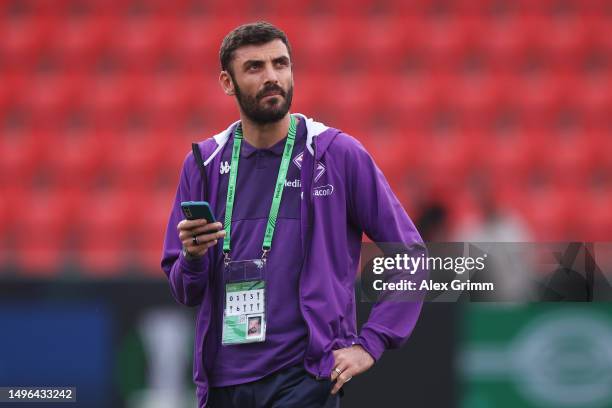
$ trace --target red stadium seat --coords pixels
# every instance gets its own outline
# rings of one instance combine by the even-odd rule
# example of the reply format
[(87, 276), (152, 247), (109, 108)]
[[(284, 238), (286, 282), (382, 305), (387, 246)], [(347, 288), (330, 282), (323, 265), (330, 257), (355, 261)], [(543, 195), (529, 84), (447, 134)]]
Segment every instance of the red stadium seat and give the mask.
[(481, 161), (489, 172), (498, 180), (504, 180), (508, 178), (516, 178), (523, 179), (528, 176), (531, 171), (537, 167), (540, 156), (543, 153), (540, 146), (541, 135), (538, 133), (519, 133), (511, 131), (507, 133), (492, 133), (487, 135), (483, 135)]
[(61, 129), (57, 131), (54, 138), (47, 146), (46, 159), (42, 162), (49, 167), (49, 172), (56, 183), (56, 187), (69, 186), (87, 188), (97, 174), (104, 170), (104, 166), (109, 156), (117, 153), (109, 150), (108, 145), (100, 133), (95, 132), (90, 129), (70, 130)]
[(36, 75), (30, 78), (18, 100), (23, 106), (27, 106), (30, 113), (36, 117), (38, 123), (43, 123), (47, 124), (51, 121), (55, 121), (71, 104), (72, 100), (77, 97), (81, 88), (80, 77), (68, 77), (60, 73), (48, 75)]
[(51, 51), (57, 58), (62, 60), (65, 67), (72, 71), (76, 70), (85, 71), (94, 65), (96, 59), (105, 49), (114, 27), (114, 21), (111, 16), (100, 13), (83, 16), (67, 17), (59, 20), (53, 35), (49, 40), (49, 46)]
[(422, 118), (431, 116), (436, 107), (442, 93), (442, 85), (426, 75), (424, 76), (406, 77), (394, 78), (393, 76), (381, 78), (379, 82), (384, 95), (384, 102), (389, 101), (390, 105), (399, 111), (403, 115), (409, 115), (408, 119), (413, 118), (413, 120), (404, 121), (403, 125), (408, 126), (418, 125), (422, 126)]
[(571, 240), (575, 237), (570, 236), (572, 232), (571, 227), (567, 221), (572, 218), (571, 203), (563, 193), (549, 185), (535, 186), (523, 190), (520, 198), (521, 202), (519, 208), (522, 215), (528, 222), (537, 241), (558, 241)]
[(556, 77), (542, 73), (520, 78), (516, 78), (508, 84), (512, 100), (517, 101), (527, 112), (534, 113), (548, 109), (563, 95), (565, 85), (562, 77)]
[(29, 183), (36, 172), (39, 160), (44, 153), (44, 148), (46, 147), (44, 133), (25, 128), (25, 129), (10, 129), (5, 130), (0, 138), (0, 186), (3, 185), (7, 186), (16, 184)]
[[(149, 117), (158, 125), (163, 125), (163, 122), (169, 123), (180, 114), (182, 110), (201, 99), (201, 95), (206, 89), (200, 77), (195, 77), (184, 75), (176, 76), (148, 76), (144, 82), (144, 86), (138, 96), (138, 104), (143, 107)], [(218, 89), (219, 97), (223, 96), (220, 86)]]
[(578, 106), (570, 105), (563, 105), (550, 111), (548, 116), (539, 117), (543, 132), (540, 140), (542, 147), (539, 155), (541, 163), (549, 168), (559, 181), (559, 185), (583, 185), (587, 182), (588, 176), (593, 170), (596, 164), (597, 152), (597, 147), (593, 146), (592, 137), (588, 129), (589, 125), (588, 120)]
[(298, 25), (299, 29), (300, 35), (294, 35), (291, 39), (292, 46), (294, 54), (295, 69), (305, 69), (312, 73), (317, 73), (324, 72), (328, 75), (332, 72), (337, 72), (341, 67), (341, 63), (344, 59), (344, 55), (342, 51), (344, 46), (342, 31), (343, 26), (335, 19), (328, 16), (324, 16), (303, 20), (305, 21), (294, 20), (287, 26)]
[(583, 234), (582, 240), (597, 242), (609, 242), (612, 238), (612, 213), (609, 208), (612, 208), (612, 193), (609, 191), (599, 190), (597, 191), (591, 191), (586, 194), (581, 194), (578, 201), (578, 209), (580, 216), (575, 218), (576, 224), (575, 229)]
[(591, 73), (587, 72), (583, 73), (579, 72), (574, 76), (568, 77), (567, 90), (567, 99), (574, 101), (579, 106), (583, 113), (587, 122), (595, 125), (600, 124), (609, 114), (609, 110), (612, 106), (612, 78), (604, 71), (608, 71), (612, 65), (612, 59), (611, 57), (609, 67), (601, 67), (602, 72)]
[(423, 27), (425, 31), (422, 38), (424, 46), (427, 48), (438, 69), (443, 71), (448, 63), (449, 58), (457, 55), (469, 40), (471, 35), (469, 20), (457, 16), (451, 15), (442, 17), (432, 17), (425, 20)]
[(542, 1), (533, 2), (529, 1), (525, 3), (524, 7), (526, 12), (548, 15), (565, 16), (583, 15), (605, 13), (609, 3), (604, 0), (572, 1), (556, 0), (540, 0)]
[[(402, 60), (402, 49), (406, 40), (404, 33), (406, 29), (406, 23), (394, 16), (382, 16), (360, 20), (352, 20), (344, 25), (343, 35), (344, 39), (343, 46), (340, 51), (352, 55), (357, 66), (365, 68), (370, 75), (377, 75), (397, 72), (401, 66)], [(358, 36), (360, 37), (360, 41), (353, 41)]]
[(516, 65), (519, 57), (527, 47), (532, 36), (532, 24), (531, 20), (517, 16), (511, 16), (511, 17), (483, 19), (479, 28), (481, 32), (478, 40), (495, 65), (501, 68), (506, 68)]
[(117, 76), (102, 77), (91, 77), (85, 85), (87, 92), (87, 96), (83, 101), (83, 108), (93, 113), (95, 122), (105, 127), (116, 124), (130, 107), (134, 107), (134, 100), (136, 100), (139, 92), (142, 88), (142, 77), (134, 75), (124, 75)]
[(295, 69), (294, 78), (294, 97), (292, 107), (294, 111), (302, 113), (309, 117), (313, 117), (313, 112), (324, 98), (320, 97), (328, 90), (329, 82), (326, 82), (327, 76), (323, 75), (318, 75)]
[(335, 89), (333, 104), (336, 110), (336, 118), (342, 123), (346, 123), (353, 122), (356, 127), (363, 128), (372, 111), (372, 107), (371, 100), (378, 100), (379, 88), (377, 83), (369, 80), (368, 75), (348, 75), (333, 81), (328, 80), (324, 81), (324, 86), (328, 89)]
[(174, 31), (175, 25), (180, 24), (167, 16), (138, 16), (136, 17), (126, 17), (116, 21), (116, 26), (113, 27), (112, 35), (109, 41), (110, 48), (126, 65), (128, 69), (133, 70), (138, 73), (146, 72), (150, 68), (162, 49), (170, 46), (171, 34)]
[(0, 184), (0, 208), (0, 262), (5, 266), (10, 265), (11, 259), (14, 255), (13, 246), (13, 232), (16, 228), (19, 206), (15, 202), (18, 198), (21, 190), (17, 188), (11, 188), (7, 185)]
[(424, 145), (424, 150), (426, 153), (426, 159), (424, 159), (425, 177), (439, 185), (464, 184), (468, 181), (467, 177), (475, 170), (475, 157), (476, 152), (470, 148), (470, 144), (466, 143), (467, 135), (458, 131), (450, 133), (430, 134), (427, 141)]
[(470, 119), (470, 116), (482, 117), (481, 115), (483, 111), (500, 100), (505, 91), (503, 84), (496, 78), (490, 75), (473, 75), (465, 74), (450, 82), (448, 92), (448, 99), (451, 104), (456, 106), (460, 106), (466, 115), (466, 119)]
[(585, 20), (578, 15), (573, 14), (562, 16), (548, 16), (538, 18), (533, 25), (533, 40), (537, 42), (549, 52), (554, 61), (559, 61), (570, 60), (584, 43), (587, 38), (588, 28), (585, 24)]
[(51, 16), (38, 14), (27, 14), (17, 17), (6, 17), (2, 18), (3, 24), (0, 24), (0, 38), (2, 38), (2, 46), (0, 49), (0, 54), (9, 66), (16, 66), (22, 69), (26, 67), (43, 51), (47, 37), (55, 25)]
[[(227, 2), (223, 0), (211, 0), (206, 2), (203, 7), (203, 11), (208, 15), (213, 16), (219, 16), (223, 19), (234, 19), (238, 20), (234, 26), (241, 24), (239, 19), (242, 14), (242, 22), (245, 16), (251, 15), (253, 17), (257, 10), (256, 7), (256, 3), (246, 0), (238, 0), (234, 2)], [(240, 13), (236, 12), (240, 9)]]
[(79, 227), (79, 239), (77, 246), (80, 263), (86, 275), (104, 277), (115, 276), (124, 270), (133, 255), (132, 242), (137, 232), (135, 227), (144, 215), (141, 202), (133, 200), (129, 192), (118, 190), (103, 190), (92, 192), (85, 197), (74, 219)]
[(106, 174), (112, 177), (116, 186), (120, 186), (125, 189), (148, 187), (154, 186), (153, 178), (156, 173), (157, 162), (163, 158), (165, 145), (160, 143), (156, 140), (152, 130), (148, 128), (134, 131), (124, 130), (120, 136), (116, 135), (106, 141), (106, 147), (110, 153), (106, 160), (107, 165)]
[(590, 146), (589, 150), (595, 151), (595, 156), (594, 160), (597, 167), (602, 169), (609, 174), (612, 174), (612, 137), (610, 137), (610, 133), (605, 129), (598, 130), (597, 129), (588, 135), (588, 142)]
[[(175, 192), (175, 188), (165, 190), (154, 191), (141, 198), (149, 203), (146, 216), (141, 218), (137, 230), (137, 236), (134, 242), (135, 255), (138, 265), (142, 267), (144, 273), (152, 277), (163, 277), (163, 273), (160, 265), (162, 250), (168, 219), (174, 200)], [(170, 226), (175, 230), (176, 226)]]
[(231, 27), (228, 27), (229, 22), (225, 19), (213, 18), (203, 18), (187, 17), (179, 23), (171, 34), (171, 43), (178, 55), (181, 61), (181, 68), (186, 72), (197, 75), (202, 76), (208, 73), (212, 74), (220, 71), (220, 67), (218, 55), (221, 42)]
[(374, 129), (368, 132), (362, 131), (355, 135), (364, 145), (374, 159), (376, 163), (381, 169), (392, 186), (400, 186), (409, 174), (419, 171), (422, 167), (422, 162), (424, 158), (428, 153), (423, 147), (422, 141), (417, 137), (399, 129), (387, 129), (381, 128), (380, 130)]
[(31, 275), (48, 275), (56, 272), (65, 260), (70, 231), (73, 225), (70, 221), (74, 213), (76, 202), (74, 195), (68, 192), (47, 189), (29, 191), (23, 190), (21, 195), (12, 195), (11, 205), (15, 207), (12, 212), (19, 217), (13, 223), (13, 235), (17, 265), (25, 273)]

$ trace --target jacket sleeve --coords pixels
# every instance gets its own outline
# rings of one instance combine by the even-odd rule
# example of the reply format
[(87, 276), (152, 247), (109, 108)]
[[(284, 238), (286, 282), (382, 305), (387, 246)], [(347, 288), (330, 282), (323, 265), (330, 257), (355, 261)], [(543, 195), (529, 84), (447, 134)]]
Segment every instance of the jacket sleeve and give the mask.
[[(370, 239), (383, 249), (385, 243), (399, 244), (408, 250), (410, 256), (420, 256), (427, 253), (419, 233), (390, 187), (386, 179), (371, 157), (359, 142), (355, 141), (356, 148), (352, 149), (348, 159), (349, 172), (348, 179), (349, 197), (348, 210), (351, 221), (363, 230)], [(422, 300), (400, 300), (399, 301), (389, 300), (380, 300), (374, 304), (368, 320), (363, 326), (356, 342), (372, 355), (375, 360), (379, 359), (385, 349), (399, 347), (408, 339), (417, 322), (422, 306)], [(395, 271), (381, 275), (384, 280), (403, 278), (402, 272)], [(417, 275), (409, 275), (411, 279), (423, 278), (425, 271), (417, 271)]]
[(195, 306), (201, 303), (208, 280), (209, 270), (209, 259), (208, 254), (201, 258), (193, 260), (187, 260), (182, 254), (182, 244), (178, 237), (177, 224), (184, 219), (180, 205), (181, 201), (187, 201), (200, 199), (197, 191), (191, 192), (190, 184), (195, 177), (199, 182), (200, 178), (196, 176), (197, 172), (189, 169), (196, 169), (193, 156), (190, 152), (184, 162), (178, 186), (166, 229), (161, 265), (168, 278), (172, 294), (176, 301), (187, 306)]

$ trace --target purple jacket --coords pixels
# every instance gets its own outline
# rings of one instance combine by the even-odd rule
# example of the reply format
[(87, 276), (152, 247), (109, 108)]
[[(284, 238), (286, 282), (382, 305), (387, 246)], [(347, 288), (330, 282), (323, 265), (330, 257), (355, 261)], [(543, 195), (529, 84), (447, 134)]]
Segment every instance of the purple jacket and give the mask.
[[(358, 334), (356, 330), (356, 314), (354, 284), (359, 265), (362, 236), (364, 231), (372, 241), (413, 244), (422, 243), (422, 239), (371, 157), (357, 140), (339, 130), (329, 127), (298, 114), (307, 124), (307, 146), (301, 164), (301, 241), (304, 257), (300, 277), (299, 291), (301, 311), (309, 332), (309, 338), (304, 360), (305, 369), (315, 376), (329, 377), (334, 365), (333, 350), (360, 343), (377, 361), (385, 349), (398, 347), (410, 336), (420, 313), (422, 302), (380, 302), (374, 305), (368, 320)], [(200, 407), (205, 407), (208, 395), (207, 359), (218, 340), (208, 336), (213, 300), (210, 266), (222, 263), (221, 242), (200, 260), (188, 261), (182, 256), (176, 226), (183, 218), (180, 201), (205, 200), (209, 197), (217, 197), (221, 161), (219, 152), (230, 136), (236, 122), (223, 132), (198, 144), (204, 163), (204, 172), (197, 164), (193, 154), (189, 153), (184, 161), (176, 196), (167, 228), (163, 250), (162, 267), (168, 278), (173, 296), (179, 303), (189, 306), (199, 305), (196, 323), (193, 372)]]

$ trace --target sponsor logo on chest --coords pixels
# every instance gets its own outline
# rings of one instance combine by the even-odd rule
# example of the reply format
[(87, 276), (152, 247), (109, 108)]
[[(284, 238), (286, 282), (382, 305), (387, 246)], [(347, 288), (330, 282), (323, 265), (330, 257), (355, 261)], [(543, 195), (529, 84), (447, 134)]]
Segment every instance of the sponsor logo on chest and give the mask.
[(329, 184), (313, 188), (313, 196), (316, 197), (327, 197), (332, 195), (334, 191), (334, 186), (330, 184)]

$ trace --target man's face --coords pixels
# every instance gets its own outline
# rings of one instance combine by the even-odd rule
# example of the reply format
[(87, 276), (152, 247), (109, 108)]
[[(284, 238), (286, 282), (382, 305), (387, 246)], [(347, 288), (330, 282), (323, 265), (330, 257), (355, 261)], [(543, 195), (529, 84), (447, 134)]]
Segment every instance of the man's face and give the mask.
[(277, 39), (265, 44), (244, 46), (235, 51), (228, 80), (232, 81), (227, 85), (232, 87), (243, 114), (254, 122), (260, 124), (272, 123), (282, 119), (290, 109), (293, 93), (293, 81), (291, 63), (287, 49), (284, 43)]
[(249, 323), (248, 334), (257, 334), (260, 332), (261, 328), (261, 321), (258, 319), (251, 319), (253, 320), (249, 320)]

